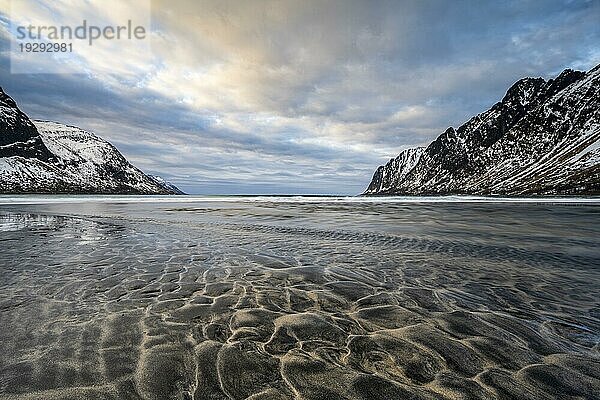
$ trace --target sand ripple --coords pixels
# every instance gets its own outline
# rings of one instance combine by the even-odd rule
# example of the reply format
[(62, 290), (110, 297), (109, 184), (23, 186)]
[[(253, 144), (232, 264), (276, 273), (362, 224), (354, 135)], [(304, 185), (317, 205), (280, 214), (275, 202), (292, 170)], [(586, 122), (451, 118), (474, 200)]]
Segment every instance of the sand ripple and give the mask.
[(566, 254), (549, 250), (536, 252), (500, 243), (467, 243), (454, 238), (407, 237), (389, 234), (248, 224), (212, 223), (178, 226), (152, 222), (4, 213), (0, 219), (4, 227), (0, 239), (0, 399), (285, 399), (289, 398), (328, 399), (600, 399), (600, 352), (599, 271), (593, 254)]

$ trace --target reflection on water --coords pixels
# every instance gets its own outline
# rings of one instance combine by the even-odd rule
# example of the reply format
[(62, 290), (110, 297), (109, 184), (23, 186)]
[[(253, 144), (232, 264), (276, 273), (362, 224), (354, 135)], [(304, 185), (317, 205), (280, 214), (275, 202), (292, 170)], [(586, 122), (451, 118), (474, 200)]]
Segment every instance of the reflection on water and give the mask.
[(98, 201), (0, 205), (0, 398), (150, 398), (272, 398), (409, 398), (594, 398), (600, 391), (600, 284), (600, 207), (594, 204), (345, 202), (209, 200), (152, 203)]

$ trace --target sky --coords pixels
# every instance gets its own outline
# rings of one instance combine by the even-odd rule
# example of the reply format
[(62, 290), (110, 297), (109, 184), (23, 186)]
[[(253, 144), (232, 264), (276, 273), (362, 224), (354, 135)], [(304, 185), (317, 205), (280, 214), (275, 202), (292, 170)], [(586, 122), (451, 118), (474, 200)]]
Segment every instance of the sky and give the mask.
[[(89, 3), (79, 0), (13, 0), (0, 0), (0, 85), (31, 118), (57, 121), (90, 130), (114, 144), (132, 163), (148, 173), (159, 175), (191, 194), (358, 194), (366, 188), (376, 167), (409, 147), (427, 145), (449, 126), (456, 127), (500, 100), (512, 83), (526, 76), (552, 78), (566, 68), (589, 70), (600, 62), (600, 0), (582, 1), (351, 1), (258, 1), (139, 0), (119, 2), (120, 6), (90, 11)], [(112, 44), (86, 47), (74, 64), (77, 73), (46, 74), (11, 73), (11, 58), (19, 57), (11, 47), (12, 21), (50, 15), (67, 20), (98, 16), (117, 24), (139, 15), (141, 10), (147, 10), (150, 27), (144, 49)]]

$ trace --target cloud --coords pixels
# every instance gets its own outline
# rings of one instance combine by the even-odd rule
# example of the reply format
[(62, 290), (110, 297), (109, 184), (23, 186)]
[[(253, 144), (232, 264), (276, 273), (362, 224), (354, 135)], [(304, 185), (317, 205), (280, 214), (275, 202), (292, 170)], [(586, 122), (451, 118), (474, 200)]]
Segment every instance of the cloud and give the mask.
[[(568, 67), (587, 69), (598, 63), (600, 3), (593, 1), (502, 2), (392, 1), (177, 1), (157, 0), (152, 3), (151, 53), (123, 51), (117, 46), (83, 54), (80, 62), (87, 75), (12, 75), (8, 70), (8, 30), (3, 28), (0, 78), (5, 89), (18, 100), (24, 110), (38, 118), (59, 120), (91, 129), (115, 144), (125, 155), (144, 170), (162, 175), (191, 192), (316, 192), (358, 193), (366, 186), (375, 167), (408, 146), (425, 144), (450, 125), (456, 126), (498, 101), (513, 82), (526, 75), (550, 77)], [(104, 17), (115, 22), (133, 11), (124, 8)], [(84, 11), (74, 6), (67, 11), (75, 17)], [(0, 22), (7, 24), (6, 14)]]

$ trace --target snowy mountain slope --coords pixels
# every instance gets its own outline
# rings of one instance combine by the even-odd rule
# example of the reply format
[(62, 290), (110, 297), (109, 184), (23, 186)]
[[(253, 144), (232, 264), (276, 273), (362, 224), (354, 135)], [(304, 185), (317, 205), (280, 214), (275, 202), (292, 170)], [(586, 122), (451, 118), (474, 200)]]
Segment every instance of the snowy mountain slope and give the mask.
[[(32, 121), (18, 109), (14, 101), (3, 92), (0, 93), (0, 139), (5, 144), (5, 152), (0, 154), (0, 193), (86, 193), (109, 194), (179, 194), (183, 192), (166, 182), (147, 175), (129, 163), (114, 146), (90, 132), (85, 131), (79, 128), (48, 121)], [(10, 136), (6, 132), (24, 132)]]
[(181, 195), (186, 194), (178, 188), (178, 187), (162, 178), (162, 177), (154, 175), (148, 175), (148, 176), (161, 186), (169, 190), (174, 194), (175, 194)]
[(383, 192), (394, 189), (406, 174), (412, 170), (419, 160), (425, 149), (424, 147), (417, 147), (404, 150), (397, 157), (390, 160), (386, 165), (378, 167), (366, 192), (367, 193), (372, 193)]
[[(505, 194), (513, 195), (528, 194), (600, 194), (600, 65), (586, 73), (566, 69), (557, 78), (546, 81), (541, 78), (526, 78), (519, 81), (510, 88), (503, 99), (489, 110), (472, 118), (456, 130), (450, 127), (424, 150), (416, 164), (408, 162), (395, 165), (390, 161), (386, 166), (378, 168), (365, 194)], [(380, 185), (382, 169), (386, 170), (387, 181), (396, 183), (392, 185)]]

